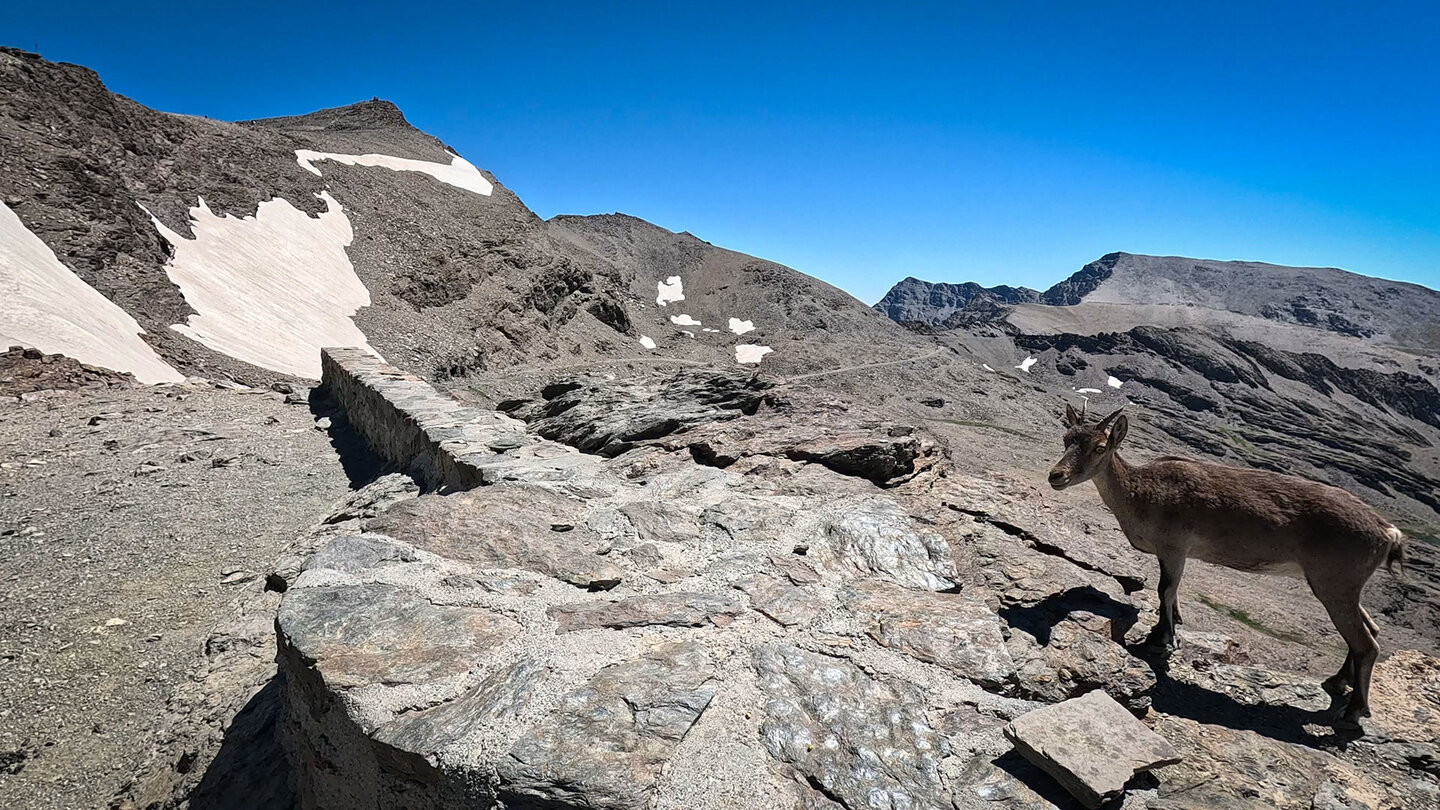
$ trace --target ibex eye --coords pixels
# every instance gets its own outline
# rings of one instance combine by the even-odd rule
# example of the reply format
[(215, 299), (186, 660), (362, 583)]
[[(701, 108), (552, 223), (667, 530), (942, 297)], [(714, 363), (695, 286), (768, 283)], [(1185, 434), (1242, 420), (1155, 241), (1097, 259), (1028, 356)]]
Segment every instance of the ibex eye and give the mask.
[(1093, 451), (1096, 454), (1100, 454), (1106, 451), (1106, 447), (1103, 445), (1097, 445)]

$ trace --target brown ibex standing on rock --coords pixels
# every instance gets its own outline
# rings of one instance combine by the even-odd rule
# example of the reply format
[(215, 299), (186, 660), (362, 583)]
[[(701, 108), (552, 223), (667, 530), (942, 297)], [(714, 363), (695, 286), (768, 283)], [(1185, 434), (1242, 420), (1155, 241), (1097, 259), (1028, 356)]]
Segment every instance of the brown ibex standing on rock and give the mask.
[(1348, 656), (1338, 672), (1322, 684), (1328, 693), (1340, 695), (1348, 683), (1354, 689), (1339, 723), (1354, 728), (1369, 712), (1368, 697), (1372, 671), (1378, 655), (1378, 627), (1360, 604), (1361, 591), (1382, 562), (1390, 569), (1404, 561), (1404, 535), (1350, 492), (1293, 476), (1166, 456), (1140, 466), (1129, 465), (1117, 452), (1128, 431), (1128, 421), (1118, 410), (1096, 423), (1087, 424), (1083, 415), (1066, 405), (1065, 452), (1049, 474), (1049, 483), (1058, 490), (1092, 479), (1131, 545), (1160, 559), (1159, 620), (1145, 643), (1168, 651), (1174, 648), (1177, 590), (1189, 557), (1243, 571), (1291, 576), (1305, 579), (1348, 645)]

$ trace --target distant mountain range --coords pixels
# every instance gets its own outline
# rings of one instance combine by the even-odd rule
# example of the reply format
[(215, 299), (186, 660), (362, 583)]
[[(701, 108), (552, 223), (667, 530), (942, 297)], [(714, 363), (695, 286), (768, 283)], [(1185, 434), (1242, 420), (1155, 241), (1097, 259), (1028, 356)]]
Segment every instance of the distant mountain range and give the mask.
[[(1242, 261), (1223, 262), (1176, 257), (1145, 256), (1118, 252), (1105, 255), (1042, 293), (1025, 287), (998, 286), (987, 288), (974, 283), (937, 283), (908, 278), (895, 285), (874, 308), (900, 323), (918, 323), (944, 328), (951, 317), (991, 311), (995, 305), (1035, 304), (1070, 308), (1082, 304), (1123, 304), (1147, 307), (1199, 308), (1297, 325), (1429, 352), (1440, 349), (1440, 293), (1419, 285), (1378, 279), (1333, 268), (1301, 268)], [(1184, 320), (1181, 316), (1155, 315), (1160, 320)]]

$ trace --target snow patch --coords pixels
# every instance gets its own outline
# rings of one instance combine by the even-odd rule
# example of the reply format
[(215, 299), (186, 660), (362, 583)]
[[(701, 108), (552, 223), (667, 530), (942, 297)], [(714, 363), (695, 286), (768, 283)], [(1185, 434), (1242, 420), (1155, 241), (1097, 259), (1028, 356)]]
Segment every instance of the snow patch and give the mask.
[(994, 372), (995, 370), (987, 364), (983, 363), (982, 364), (982, 368), (986, 370), (987, 371)]
[(657, 296), (656, 301), (658, 305), (664, 306), (671, 303), (684, 300), (683, 287), (681, 276), (670, 276), (665, 281), (657, 282)]
[(639, 343), (645, 348), (649, 350), (653, 350), (657, 348), (656, 342), (650, 337), (642, 334), (639, 339)]
[(356, 155), (320, 152), (309, 150), (296, 150), (296, 158), (299, 165), (318, 176), (322, 176), (321, 170), (313, 165), (313, 161), (328, 160), (348, 165), (385, 167), (397, 171), (409, 171), (427, 174), (439, 181), (468, 191), (487, 196), (492, 194), (493, 186), (472, 164), (457, 155), (451, 155), (453, 159), (449, 165), (439, 163), (375, 154)]
[(1029, 373), (1030, 369), (1038, 360), (1032, 356), (1029, 356), (1019, 364), (1015, 368), (1027, 373)]
[(1112, 388), (1119, 389), (1123, 385), (1122, 381), (1113, 376), (1109, 376), (1107, 380), (1107, 385)]
[(753, 344), (737, 344), (735, 348), (736, 361), (739, 363), (750, 364), (757, 364), (761, 362), (763, 356), (773, 351), (772, 347)]
[(728, 319), (728, 329), (737, 335), (742, 335), (754, 330), (755, 327), (752, 321), (744, 320), (732, 317)]
[(1092, 388), (1080, 388), (1076, 389), (1077, 393), (1084, 394), (1097, 394), (1102, 393), (1100, 389)]
[(142, 383), (182, 382), (185, 377), (160, 358), (153, 349), (138, 336), (145, 333), (133, 317), (89, 285), (58, 259), (48, 245), (30, 230), (8, 206), (0, 205), (0, 349), (19, 344), (49, 353), (62, 353), (81, 362), (131, 374)]
[(702, 322), (693, 318), (688, 313), (675, 316), (670, 316), (670, 319), (673, 324), (680, 326), (701, 326)]
[(688, 337), (693, 338), (695, 337), (694, 333), (689, 330), (684, 330), (680, 330), (680, 332)]
[(710, 333), (717, 333), (722, 330), (707, 327), (702, 329), (703, 332)]
[(165, 270), (196, 314), (171, 328), (215, 350), (257, 366), (310, 379), (320, 378), (320, 347), (355, 346), (376, 354), (350, 317), (371, 300), (367, 289), (356, 275), (345, 250), (354, 237), (351, 226), (339, 203), (326, 192), (316, 195), (328, 208), (314, 219), (279, 197), (260, 203), (255, 215), (241, 218), (214, 215), (202, 199), (190, 212), (194, 240), (183, 237), (152, 216), (155, 227), (174, 249)]

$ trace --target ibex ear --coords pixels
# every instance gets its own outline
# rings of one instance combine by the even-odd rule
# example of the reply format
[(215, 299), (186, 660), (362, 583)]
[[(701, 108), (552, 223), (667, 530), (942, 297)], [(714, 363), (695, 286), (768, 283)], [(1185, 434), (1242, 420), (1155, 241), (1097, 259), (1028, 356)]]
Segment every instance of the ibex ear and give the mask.
[(1066, 403), (1065, 408), (1065, 422), (1067, 427), (1073, 427), (1081, 423), (1082, 420), (1080, 416), (1073, 408), (1070, 404)]
[(1115, 420), (1110, 429), (1107, 442), (1109, 449), (1113, 450), (1117, 448), (1125, 437), (1128, 431), (1128, 420), (1126, 416), (1120, 414)]

